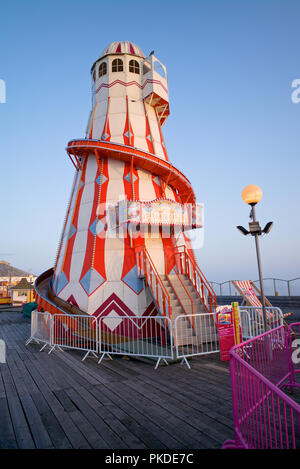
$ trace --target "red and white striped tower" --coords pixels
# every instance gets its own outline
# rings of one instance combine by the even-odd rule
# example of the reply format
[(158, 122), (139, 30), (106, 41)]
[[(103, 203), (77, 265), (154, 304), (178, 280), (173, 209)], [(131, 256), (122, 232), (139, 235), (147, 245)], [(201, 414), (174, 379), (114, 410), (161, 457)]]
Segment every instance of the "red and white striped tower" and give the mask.
[(52, 294), (58, 298), (74, 305), (89, 315), (156, 315), (154, 302), (138, 272), (136, 251), (146, 248), (152, 260), (158, 275), (169, 274), (176, 264), (176, 247), (184, 245), (192, 252), (188, 240), (180, 228), (173, 227), (170, 236), (164, 236), (165, 227), (159, 224), (151, 231), (147, 225), (140, 225), (139, 237), (129, 223), (115, 224), (108, 234), (108, 207), (117, 207), (121, 200), (144, 203), (151, 201), (155, 204), (164, 200), (180, 204), (195, 203), (195, 196), (190, 183), (184, 175), (170, 163), (161, 129), (169, 114), (169, 100), (166, 67), (152, 54), (146, 58), (140, 47), (130, 42), (111, 42), (92, 67), (92, 106), (85, 137), (68, 142), (67, 151), (76, 169), (74, 180), (51, 283)]

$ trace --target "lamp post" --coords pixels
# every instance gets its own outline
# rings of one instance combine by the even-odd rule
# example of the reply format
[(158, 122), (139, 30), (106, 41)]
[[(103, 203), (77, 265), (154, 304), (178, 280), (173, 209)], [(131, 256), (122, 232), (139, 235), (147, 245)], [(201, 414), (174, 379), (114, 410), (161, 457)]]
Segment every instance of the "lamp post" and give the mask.
[(256, 218), (256, 205), (261, 199), (263, 194), (261, 189), (255, 185), (247, 185), (243, 190), (241, 195), (244, 202), (251, 206), (250, 218), (252, 219), (252, 222), (249, 222), (249, 231), (240, 225), (236, 227), (245, 235), (250, 234), (255, 237), (255, 241), (257, 258), (258, 270), (260, 286), (262, 306), (263, 318), (264, 330), (267, 332), (268, 328), (265, 301), (263, 279), (262, 270), (260, 249), (259, 240), (260, 235), (269, 233), (270, 230), (274, 222), (268, 222), (263, 230), (262, 230)]

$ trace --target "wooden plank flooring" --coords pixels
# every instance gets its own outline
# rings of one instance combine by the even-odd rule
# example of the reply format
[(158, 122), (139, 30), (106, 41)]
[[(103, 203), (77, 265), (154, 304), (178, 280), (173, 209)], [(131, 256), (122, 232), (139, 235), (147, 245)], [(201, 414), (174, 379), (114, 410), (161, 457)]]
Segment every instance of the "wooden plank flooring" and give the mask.
[(30, 321), (15, 312), (0, 312), (0, 338), (6, 341), (6, 364), (0, 364), (0, 448), (88, 448), (121, 449), (184, 449), (220, 448), (225, 439), (233, 438), (233, 429), (229, 364), (220, 362), (218, 354), (194, 358), (190, 361), (191, 371), (179, 364), (161, 367), (155, 371), (154, 364), (133, 359), (125, 360), (120, 357), (104, 361), (99, 366), (95, 358), (89, 358), (82, 364), (83, 353), (75, 351), (56, 351), (49, 355), (47, 351), (39, 352), (40, 346), (31, 343), (25, 348), (25, 342), (30, 334)]

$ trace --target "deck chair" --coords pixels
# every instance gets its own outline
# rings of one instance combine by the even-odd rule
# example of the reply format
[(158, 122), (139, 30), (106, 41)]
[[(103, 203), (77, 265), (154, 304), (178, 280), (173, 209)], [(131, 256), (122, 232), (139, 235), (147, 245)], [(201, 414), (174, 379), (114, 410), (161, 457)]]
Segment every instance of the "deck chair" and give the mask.
[[(261, 293), (259, 289), (253, 281), (239, 281), (235, 280), (237, 281), (232, 281), (233, 286), (234, 286), (243, 298), (243, 302), (241, 306), (245, 305), (255, 307), (261, 308), (262, 304), (257, 295), (261, 296)], [(268, 307), (273, 307), (269, 300), (265, 296), (265, 305)], [(283, 314), (284, 319), (294, 314), (291, 312)], [(269, 317), (270, 313), (269, 312), (266, 319), (272, 319)]]

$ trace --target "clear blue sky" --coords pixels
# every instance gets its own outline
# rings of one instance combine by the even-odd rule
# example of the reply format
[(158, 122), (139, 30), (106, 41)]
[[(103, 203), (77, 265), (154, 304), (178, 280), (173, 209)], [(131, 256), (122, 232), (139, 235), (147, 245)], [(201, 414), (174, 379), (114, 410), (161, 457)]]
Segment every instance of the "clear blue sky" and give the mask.
[(300, 276), (299, 221), (299, 142), (300, 106), (291, 102), (291, 82), (300, 76), (299, 46), (300, 40), (300, 2), (288, 0), (210, 0), (119, 1), (86, 0), (18, 1), (0, 2), (0, 78), (5, 80), (7, 88), (7, 104), (0, 104), (1, 206), (0, 255), (20, 268), (30, 269), (37, 274), (53, 265), (73, 177), (73, 168), (64, 150), (68, 139), (84, 135), (90, 104), (90, 67), (110, 41), (130, 40), (138, 44), (147, 55), (154, 48), (156, 56), (166, 65), (168, 71), (171, 115), (163, 130), (172, 163), (183, 170), (194, 186), (199, 201), (205, 204), (205, 243), (198, 256), (200, 266), (210, 280), (226, 280), (230, 278), (257, 278), (254, 240), (240, 235), (235, 227), (238, 223), (247, 226), (249, 210), (240, 197), (241, 189), (248, 184), (259, 184), (265, 194), (256, 211), (262, 224), (270, 220), (275, 222), (273, 231), (261, 241), (264, 275), (288, 278)]

